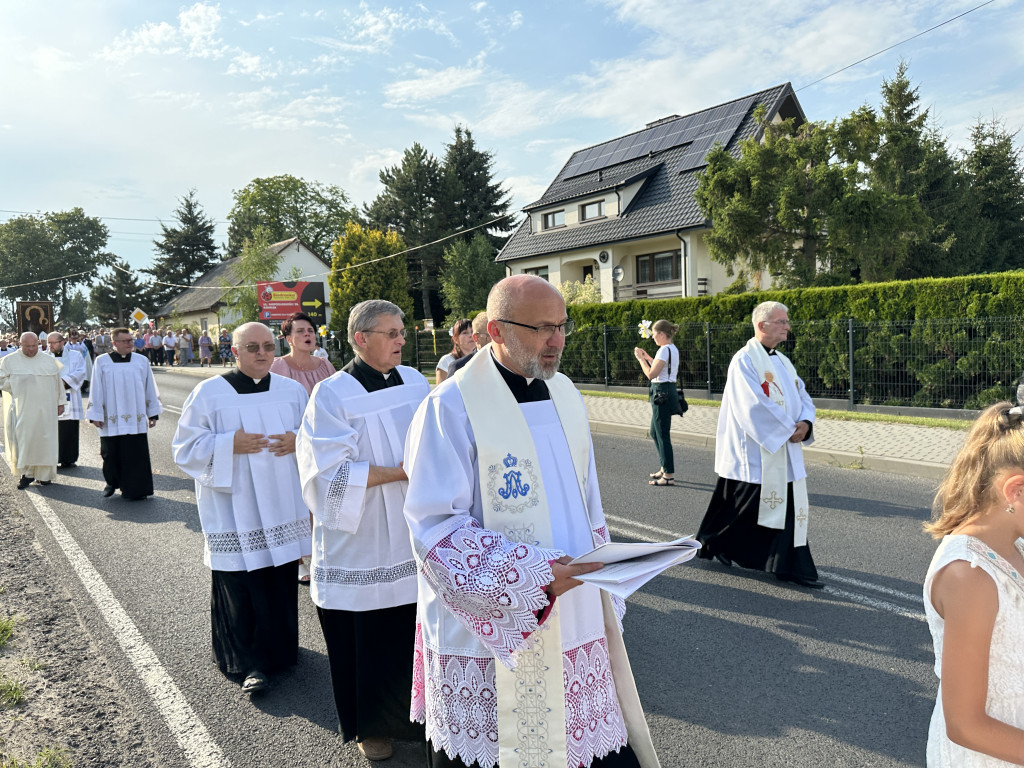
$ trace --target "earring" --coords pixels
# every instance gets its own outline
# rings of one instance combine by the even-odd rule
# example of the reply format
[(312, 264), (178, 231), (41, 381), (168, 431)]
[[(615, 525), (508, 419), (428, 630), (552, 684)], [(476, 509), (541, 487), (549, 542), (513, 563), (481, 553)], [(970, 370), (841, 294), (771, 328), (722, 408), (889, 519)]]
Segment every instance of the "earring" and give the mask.
[(1007, 514), (1014, 514), (1015, 510), (1012, 503), (1008, 503), (1006, 510)]

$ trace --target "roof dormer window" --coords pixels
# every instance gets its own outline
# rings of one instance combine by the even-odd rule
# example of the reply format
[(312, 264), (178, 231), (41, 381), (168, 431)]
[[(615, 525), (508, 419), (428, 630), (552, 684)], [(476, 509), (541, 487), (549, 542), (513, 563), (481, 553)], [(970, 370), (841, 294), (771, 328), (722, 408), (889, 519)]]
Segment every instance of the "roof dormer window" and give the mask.
[(581, 222), (589, 221), (595, 219), (604, 218), (604, 201), (597, 201), (581, 205), (579, 215)]
[(542, 228), (545, 230), (557, 228), (565, 226), (565, 209), (543, 214), (542, 223)]

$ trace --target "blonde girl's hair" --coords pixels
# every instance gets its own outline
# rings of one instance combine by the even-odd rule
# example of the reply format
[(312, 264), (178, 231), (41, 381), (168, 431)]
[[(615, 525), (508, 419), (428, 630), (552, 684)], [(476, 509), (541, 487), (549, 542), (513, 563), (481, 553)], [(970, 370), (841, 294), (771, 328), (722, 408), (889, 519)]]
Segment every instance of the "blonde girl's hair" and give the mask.
[(945, 536), (981, 512), (994, 501), (994, 484), (999, 473), (1010, 468), (1024, 469), (1024, 410), (1004, 400), (991, 406), (981, 413), (970, 430), (963, 446), (951, 465), (936, 495), (933, 505), (933, 520), (923, 528), (936, 539)]

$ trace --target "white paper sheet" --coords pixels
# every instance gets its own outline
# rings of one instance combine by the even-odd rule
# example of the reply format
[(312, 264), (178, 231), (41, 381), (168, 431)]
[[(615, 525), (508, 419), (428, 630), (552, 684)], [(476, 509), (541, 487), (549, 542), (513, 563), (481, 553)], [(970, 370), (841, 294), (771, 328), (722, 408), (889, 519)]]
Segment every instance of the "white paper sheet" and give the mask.
[(575, 577), (581, 581), (593, 584), (625, 599), (650, 580), (671, 566), (683, 563), (693, 558), (702, 545), (691, 537), (683, 537), (672, 542), (650, 543), (606, 543), (573, 560), (572, 564), (600, 562), (604, 564), (603, 568), (595, 572)]

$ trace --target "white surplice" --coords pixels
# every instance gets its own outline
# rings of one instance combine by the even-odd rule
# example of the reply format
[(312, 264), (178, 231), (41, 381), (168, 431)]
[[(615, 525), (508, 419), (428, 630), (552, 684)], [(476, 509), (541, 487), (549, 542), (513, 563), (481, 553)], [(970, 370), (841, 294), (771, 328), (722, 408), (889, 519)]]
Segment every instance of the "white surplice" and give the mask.
[(84, 417), (81, 389), (86, 379), (86, 367), (85, 360), (81, 353), (66, 346), (59, 359), (63, 367), (59, 376), (67, 387), (62, 387), (64, 394), (64, 412), (58, 416), (58, 420), (81, 421)]
[(63, 386), (60, 379), (61, 363), (50, 355), (38, 353), (30, 358), (20, 351), (0, 359), (0, 388), (3, 392), (4, 437), (6, 457), (11, 470), (15, 475), (24, 474), (41, 481), (50, 481), (55, 477), (58, 452), (57, 407), (64, 404)]
[[(536, 448), (538, 463), (530, 471), (540, 471), (547, 497), (554, 551), (514, 541), (484, 527), (475, 439), (455, 380), (440, 385), (418, 411), (409, 432), (405, 466), (411, 482), (405, 508), (417, 557), (419, 586), (412, 718), (425, 723), (433, 748), (489, 768), (498, 761), (498, 719), (494, 664), (510, 664), (512, 655), (539, 626), (536, 611), (547, 603), (544, 590), (553, 577), (549, 561), (564, 553), (575, 557), (592, 550), (595, 540), (608, 541), (591, 445), (584, 506), (564, 431), (552, 401), (520, 404)], [(568, 768), (585, 766), (627, 744), (627, 734), (611, 671), (600, 589), (585, 583), (557, 598), (561, 627)], [(621, 620), (625, 603), (613, 597), (617, 617)]]
[(349, 373), (341, 371), (315, 385), (296, 444), (304, 497), (314, 517), (311, 574), (311, 596), (316, 605), (329, 610), (369, 611), (411, 604), (416, 601), (416, 571), (408, 529), (403, 513), (407, 481), (392, 482), (367, 489), (369, 466), (396, 467), (403, 461), (406, 434), (415, 410), (431, 390), (426, 378), (412, 367), (397, 366), (403, 384), (369, 392)]
[(132, 353), (128, 362), (115, 363), (109, 353), (96, 358), (90, 390), (86, 418), (91, 421), (99, 421), (104, 424), (99, 429), (100, 437), (148, 433), (148, 419), (163, 413), (158, 392), (148, 360), (143, 355)]
[(302, 499), (295, 453), (279, 457), (265, 449), (255, 454), (234, 454), (234, 436), (237, 430), (267, 435), (298, 431), (308, 398), (300, 383), (272, 374), (268, 391), (240, 395), (221, 375), (205, 380), (196, 387), (184, 403), (172, 444), (173, 458), (182, 471), (195, 479), (197, 503), (205, 540), (204, 563), (215, 571), (247, 571), (289, 563), (310, 554), (309, 514)]
[(785, 446), (788, 457), (787, 482), (807, 477), (801, 446), (813, 444), (813, 436), (802, 443), (789, 442), (798, 422), (804, 420), (814, 424), (815, 407), (801, 379), (788, 373), (778, 354), (769, 357), (776, 372), (772, 385), (780, 386), (785, 399), (785, 408), (772, 401), (762, 388), (763, 378), (746, 352), (742, 349), (734, 355), (729, 365), (727, 382), (722, 397), (716, 438), (715, 471), (721, 477), (756, 484), (762, 482), (761, 447), (773, 454)]
[(91, 356), (87, 347), (81, 342), (67, 342), (64, 347), (65, 351), (70, 350), (74, 350), (78, 352), (82, 355), (85, 365), (85, 381), (91, 381), (93, 364)]

